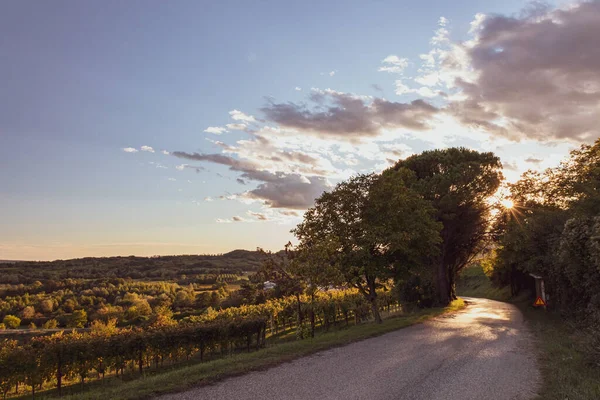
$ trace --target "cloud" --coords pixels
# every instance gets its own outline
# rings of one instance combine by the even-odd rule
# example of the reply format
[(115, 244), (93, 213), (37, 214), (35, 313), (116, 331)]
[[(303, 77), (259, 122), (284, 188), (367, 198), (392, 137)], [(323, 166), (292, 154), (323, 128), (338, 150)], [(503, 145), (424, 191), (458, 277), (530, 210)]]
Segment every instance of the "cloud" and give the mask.
[(237, 222), (244, 222), (245, 220), (245, 219), (239, 216), (233, 216), (232, 219), (232, 221)]
[(211, 197), (205, 197), (204, 200), (206, 202), (211, 202), (215, 200)]
[(543, 162), (545, 160), (532, 157), (529, 157), (524, 160), (524, 161), (528, 163), (539, 164)]
[(204, 130), (204, 132), (214, 134), (219, 135), (225, 132), (227, 132), (227, 129), (222, 127), (216, 127), (210, 126)]
[(242, 130), (240, 131), (246, 130), (247, 127), (248, 126), (242, 123), (235, 123), (233, 124), (226, 124), (227, 129), (234, 130)]
[(239, 178), (236, 179), (236, 180), (239, 184), (246, 185), (246, 183), (243, 179)]
[(129, 147), (121, 149), (125, 152), (130, 153), (134, 153), (139, 151), (135, 148)]
[(170, 153), (168, 151), (164, 150), (162, 150), (161, 153), (165, 155), (170, 155)]
[(478, 14), (470, 27), (475, 38), (469, 42), (459, 44), (444, 57), (442, 70), (450, 70), (461, 64), (461, 58), (467, 63), (458, 70), (472, 69), (472, 73), (454, 81), (461, 95), (450, 104), (449, 110), (466, 125), (482, 127), (492, 133), (515, 139), (530, 138), (542, 141), (557, 139), (571, 139), (577, 141), (589, 141), (600, 136), (600, 54), (598, 43), (600, 35), (600, 1), (578, 3), (567, 8), (550, 10), (547, 6), (530, 7), (517, 16), (485, 16)]
[(337, 70), (333, 70), (328, 73), (330, 77), (331, 76), (334, 76), (336, 74)]
[(270, 219), (265, 215), (266, 214), (254, 212), (249, 210), (248, 212), (247, 210), (247, 214), (254, 217), (258, 220), (262, 221), (266, 221)]
[(255, 199), (261, 201), (266, 205), (272, 208), (306, 209), (314, 204), (314, 200), (331, 187), (324, 177), (306, 177), (296, 174), (287, 175), (278, 173), (270, 176), (268, 180), (261, 184), (255, 189), (244, 193), (244, 198)]
[(253, 116), (249, 115), (246, 114), (236, 109), (233, 110), (229, 112), (229, 113), (232, 119), (236, 121), (252, 122), (256, 122), (256, 120)]
[(155, 151), (152, 147), (144, 145), (145, 146), (141, 146), (140, 150), (146, 152), (154, 153)]
[(288, 210), (283, 210), (279, 211), (279, 213), (285, 216), (291, 216), (296, 217), (300, 216), (300, 213), (296, 211)]
[(408, 59), (404, 58), (400, 58), (395, 55), (390, 55), (382, 60), (383, 66), (378, 69), (379, 72), (386, 72), (399, 74), (403, 73), (408, 65)]
[(241, 172), (240, 179), (262, 182), (255, 188), (244, 193), (238, 197), (248, 200), (257, 200), (270, 207), (277, 208), (305, 209), (313, 205), (314, 200), (330, 187), (326, 178), (317, 176), (308, 177), (297, 173), (271, 172), (262, 170), (259, 163), (248, 160), (241, 160), (222, 154), (208, 154), (173, 152), (174, 156), (181, 158), (199, 161), (205, 161), (228, 166), (232, 171)]
[(180, 171), (183, 171), (187, 166), (187, 164), (180, 164), (182, 165), (177, 165), (175, 168)]
[(177, 180), (174, 178), (168, 178), (169, 181), (173, 181), (173, 182)]
[(261, 109), (268, 119), (284, 127), (294, 129), (322, 137), (333, 137), (344, 140), (357, 141), (364, 137), (373, 137), (379, 135), (382, 129), (403, 128), (414, 130), (424, 130), (428, 128), (428, 122), (439, 110), (434, 106), (422, 100), (416, 100), (409, 103), (392, 102), (381, 98), (366, 98), (329, 90), (314, 93), (311, 99), (317, 104), (317, 108), (309, 109), (304, 104), (286, 103), (271, 103)]
[(302, 88), (301, 88), (297, 86), (295, 87), (295, 91), (302, 91)]
[(371, 84), (371, 87), (375, 90), (379, 92), (383, 92), (383, 90), (381, 86), (377, 84)]

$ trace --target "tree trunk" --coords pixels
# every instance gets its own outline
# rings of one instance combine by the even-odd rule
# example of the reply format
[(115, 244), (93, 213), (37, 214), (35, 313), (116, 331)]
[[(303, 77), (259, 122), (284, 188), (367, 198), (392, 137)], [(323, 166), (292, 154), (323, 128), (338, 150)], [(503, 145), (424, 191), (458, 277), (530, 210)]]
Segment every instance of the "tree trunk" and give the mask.
[(450, 301), (457, 300), (456, 289), (456, 273), (453, 268), (450, 272), (449, 279), (449, 293)]
[(370, 300), (372, 312), (376, 323), (380, 324), (383, 322), (381, 317), (379, 311), (377, 304), (377, 300), (375, 296), (372, 296)]
[(444, 262), (442, 257), (439, 263), (437, 269), (437, 285), (436, 285), (438, 301), (438, 305), (445, 306), (450, 303), (450, 293), (449, 286), (447, 269)]
[(302, 323), (302, 312), (301, 307), (300, 294), (298, 293), (296, 294), (297, 302), (297, 307), (298, 321), (297, 326), (300, 327)]
[(59, 398), (62, 394), (62, 361), (59, 357), (57, 368), (57, 372), (56, 376), (57, 380), (57, 387)]
[(311, 305), (310, 314), (311, 334), (311, 338), (314, 338), (315, 336), (315, 322), (314, 303), (314, 293), (311, 293)]

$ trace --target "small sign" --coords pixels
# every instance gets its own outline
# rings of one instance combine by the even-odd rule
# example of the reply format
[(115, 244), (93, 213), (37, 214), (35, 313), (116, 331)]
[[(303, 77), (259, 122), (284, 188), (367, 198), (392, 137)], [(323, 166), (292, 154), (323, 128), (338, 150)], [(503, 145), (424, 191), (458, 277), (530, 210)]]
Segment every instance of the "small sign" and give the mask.
[(538, 296), (534, 303), (534, 306), (546, 306), (546, 304), (544, 300), (539, 296)]

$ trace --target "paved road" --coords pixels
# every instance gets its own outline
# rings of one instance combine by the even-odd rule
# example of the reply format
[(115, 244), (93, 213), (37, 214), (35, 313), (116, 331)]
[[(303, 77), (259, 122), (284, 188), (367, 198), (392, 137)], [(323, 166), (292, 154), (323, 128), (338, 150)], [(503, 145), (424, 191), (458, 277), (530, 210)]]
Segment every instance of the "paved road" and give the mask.
[(266, 370), (228, 379), (216, 384), (162, 397), (163, 400), (212, 399), (226, 400), (231, 399), (341, 399), (480, 400), (523, 400), (533, 398), (540, 378), (528, 333), (520, 312), (513, 305), (489, 300), (466, 298), (470, 303), (466, 309), (458, 313), (440, 317), (425, 323), (345, 346), (322, 352)]

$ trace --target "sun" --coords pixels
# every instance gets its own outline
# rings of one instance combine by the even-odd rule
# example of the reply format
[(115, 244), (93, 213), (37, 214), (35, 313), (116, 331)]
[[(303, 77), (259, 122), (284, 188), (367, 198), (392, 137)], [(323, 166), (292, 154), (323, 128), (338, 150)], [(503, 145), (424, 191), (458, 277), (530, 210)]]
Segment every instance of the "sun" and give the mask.
[(504, 207), (504, 208), (508, 209), (512, 209), (514, 206), (514, 202), (510, 199), (505, 199), (501, 200), (501, 202)]

